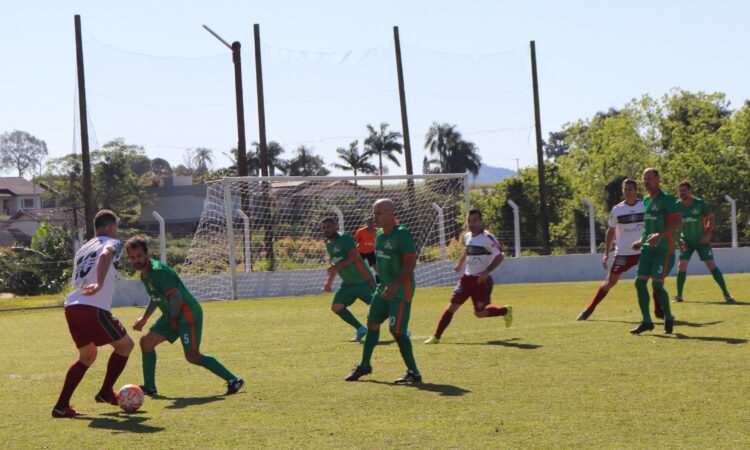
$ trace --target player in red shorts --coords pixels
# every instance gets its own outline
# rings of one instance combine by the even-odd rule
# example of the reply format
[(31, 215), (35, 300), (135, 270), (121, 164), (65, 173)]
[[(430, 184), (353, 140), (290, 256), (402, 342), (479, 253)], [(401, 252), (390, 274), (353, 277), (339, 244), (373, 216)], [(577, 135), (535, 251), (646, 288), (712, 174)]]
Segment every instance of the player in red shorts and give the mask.
[[(576, 318), (580, 321), (585, 321), (591, 316), (597, 306), (617, 283), (622, 274), (639, 264), (640, 248), (632, 249), (631, 244), (640, 239), (643, 231), (644, 215), (644, 203), (637, 198), (637, 184), (635, 180), (629, 178), (622, 181), (622, 190), (624, 201), (614, 206), (609, 214), (608, 228), (605, 240), (605, 252), (601, 262), (605, 270), (608, 266), (611, 249), (614, 240), (616, 248), (615, 256), (608, 276), (602, 284), (588, 307)], [(659, 302), (655, 302), (657, 309), (656, 313), (657, 317), (661, 315)]]
[(491, 275), (493, 270), (501, 264), (503, 257), (501, 246), (493, 235), (485, 230), (481, 212), (477, 209), (471, 209), (468, 215), (469, 232), (464, 235), (465, 250), (454, 270), (460, 273), (465, 263), (466, 267), (454, 291), (449, 305), (443, 313), (439, 321), (435, 334), (427, 340), (424, 344), (438, 344), (443, 333), (450, 323), (455, 313), (470, 296), (474, 306), (475, 316), (479, 318), (504, 316), (506, 328), (512, 324), (512, 307), (508, 306), (502, 307), (491, 305), (491, 295), (494, 282)]
[(110, 312), (115, 286), (115, 270), (114, 265), (119, 259), (122, 243), (116, 238), (118, 217), (111, 211), (103, 210), (97, 213), (94, 220), (96, 237), (85, 243), (76, 253), (74, 261), (72, 291), (65, 299), (65, 315), (71, 335), (79, 352), (79, 357), (68, 370), (59, 398), (52, 411), (52, 416), (56, 418), (75, 417), (81, 415), (69, 405), (72, 395), (88, 369), (96, 359), (98, 346), (111, 345), (114, 349), (109, 359), (104, 380), (100, 390), (95, 397), (95, 402), (117, 404), (117, 398), (113, 388), (116, 381), (124, 369), (134, 345), (125, 328)]

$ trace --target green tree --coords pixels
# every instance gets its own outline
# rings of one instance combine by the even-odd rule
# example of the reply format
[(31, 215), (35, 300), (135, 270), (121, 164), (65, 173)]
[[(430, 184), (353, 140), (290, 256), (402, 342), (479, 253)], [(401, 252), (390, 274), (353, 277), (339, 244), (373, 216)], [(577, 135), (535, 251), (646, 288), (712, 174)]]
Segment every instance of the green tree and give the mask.
[(32, 173), (41, 168), (42, 162), (48, 154), (47, 146), (44, 141), (33, 136), (25, 131), (15, 130), (0, 135), (0, 169), (12, 169), (17, 171), (18, 177), (23, 177), (27, 172)]
[[(332, 166), (341, 170), (353, 172), (354, 177), (356, 177), (358, 173), (369, 174), (375, 173), (378, 169), (372, 164), (368, 162), (372, 155), (366, 151), (360, 153), (357, 139), (349, 144), (348, 148), (339, 147), (336, 150), (338, 157), (344, 163), (333, 163)], [(357, 182), (355, 178), (355, 185)]]
[(428, 173), (462, 173), (469, 172), (476, 176), (481, 166), (481, 159), (478, 149), (474, 143), (464, 140), (456, 126), (444, 123), (433, 122), (425, 137), (424, 148), (435, 158), (427, 161)]
[[(267, 146), (268, 172), (270, 176), (275, 176), (277, 169), (281, 175), (286, 174), (288, 162), (280, 157), (285, 153), (285, 149), (276, 141), (271, 141), (266, 144)], [(255, 154), (259, 164), (260, 144), (257, 142), (253, 142), (252, 145), (255, 149)]]
[(384, 175), (384, 170), (383, 159), (391, 161), (398, 167), (401, 166), (396, 154), (402, 154), (403, 146), (400, 140), (403, 136), (400, 132), (388, 131), (389, 124), (383, 121), (377, 130), (370, 124), (367, 125), (368, 135), (364, 142), (365, 153), (369, 153), (378, 156), (378, 175)]
[(293, 158), (289, 160), (288, 169), (288, 174), (292, 176), (322, 176), (327, 175), (331, 172), (325, 167), (325, 163), (321, 157), (314, 154), (311, 148), (300, 146), (295, 152)]

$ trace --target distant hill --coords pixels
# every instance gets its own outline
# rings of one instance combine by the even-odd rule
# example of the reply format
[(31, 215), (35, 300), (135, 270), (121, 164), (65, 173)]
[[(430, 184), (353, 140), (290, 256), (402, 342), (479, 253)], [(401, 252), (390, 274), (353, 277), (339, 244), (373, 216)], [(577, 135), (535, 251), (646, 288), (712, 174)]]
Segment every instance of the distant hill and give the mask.
[(475, 180), (470, 174), (470, 181), (478, 183), (488, 183), (499, 182), (506, 178), (512, 177), (518, 174), (516, 172), (509, 169), (482, 164), (479, 172)]

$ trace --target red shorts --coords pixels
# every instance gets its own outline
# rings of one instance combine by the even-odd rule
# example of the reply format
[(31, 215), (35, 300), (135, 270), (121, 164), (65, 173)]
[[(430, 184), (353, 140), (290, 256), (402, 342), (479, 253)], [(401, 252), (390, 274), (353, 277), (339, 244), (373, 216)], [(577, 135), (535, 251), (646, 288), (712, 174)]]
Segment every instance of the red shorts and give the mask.
[(486, 281), (482, 283), (477, 282), (479, 277), (463, 274), (457, 284), (452, 295), (451, 300), (452, 304), (460, 305), (464, 304), (467, 299), (471, 296), (475, 311), (480, 311), (490, 304), (490, 298), (494, 284), (492, 277), (488, 277)]
[(113, 316), (110, 312), (93, 306), (85, 305), (72, 305), (65, 308), (65, 314), (70, 333), (78, 349), (93, 342), (97, 346), (105, 345), (113, 342), (125, 337), (127, 333), (125, 328), (118, 319)]
[(618, 275), (626, 272), (630, 269), (638, 264), (640, 255), (629, 255), (617, 256), (616, 254), (614, 261), (609, 273)]

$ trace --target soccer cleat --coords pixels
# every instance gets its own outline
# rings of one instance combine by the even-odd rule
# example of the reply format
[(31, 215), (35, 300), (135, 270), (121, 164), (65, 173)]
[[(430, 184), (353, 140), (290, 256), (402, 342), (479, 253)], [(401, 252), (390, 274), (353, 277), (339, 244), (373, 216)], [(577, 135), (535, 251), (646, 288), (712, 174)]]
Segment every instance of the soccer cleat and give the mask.
[(505, 323), (506, 328), (508, 328), (512, 325), (513, 321), (513, 308), (510, 306), (505, 305), (505, 307), (507, 311), (505, 315), (503, 316)]
[(434, 336), (431, 336), (430, 338), (425, 341), (424, 340), (424, 344), (438, 344), (440, 343), (440, 339)]
[(398, 384), (417, 383), (422, 383), (422, 378), (421, 374), (416, 374), (410, 370), (407, 370), (406, 374), (394, 381), (394, 383)]
[(144, 395), (150, 396), (153, 397), (158, 395), (157, 388), (155, 387), (151, 388), (143, 385), (138, 386), (140, 387)]
[(345, 379), (345, 381), (356, 381), (363, 376), (368, 375), (372, 373), (372, 367), (370, 366), (363, 367), (357, 366)]
[(51, 414), (53, 418), (66, 418), (79, 417), (85, 414), (79, 412), (72, 408), (73, 407), (68, 406), (68, 407), (62, 409), (54, 408), (53, 409)]
[(655, 317), (658, 319), (664, 319), (664, 315), (663, 311), (659, 310), (660, 311), (655, 310), (654, 313)]
[(664, 334), (672, 334), (674, 326), (674, 319), (666, 319), (664, 323)]
[(676, 303), (678, 303), (683, 302), (683, 298), (680, 296), (675, 296), (672, 301)]
[(237, 393), (244, 385), (244, 379), (238, 377), (227, 381), (227, 391), (225, 395), (231, 395)]
[(631, 330), (630, 331), (631, 334), (638, 335), (645, 331), (650, 331), (655, 329), (654, 324), (652, 323), (641, 322), (638, 327), (635, 328)]
[(576, 320), (579, 321), (586, 321), (592, 314), (594, 312), (588, 309), (587, 309), (578, 315), (578, 316)]
[(356, 332), (354, 338), (349, 341), (352, 342), (361, 342), (362, 338), (366, 335), (367, 331), (367, 327), (361, 326)]
[(736, 301), (731, 295), (727, 294), (725, 294), (724, 298), (727, 303), (736, 303)]
[(107, 403), (111, 405), (118, 406), (118, 395), (113, 392), (109, 393), (105, 393), (101, 391), (95, 395), (95, 403)]

